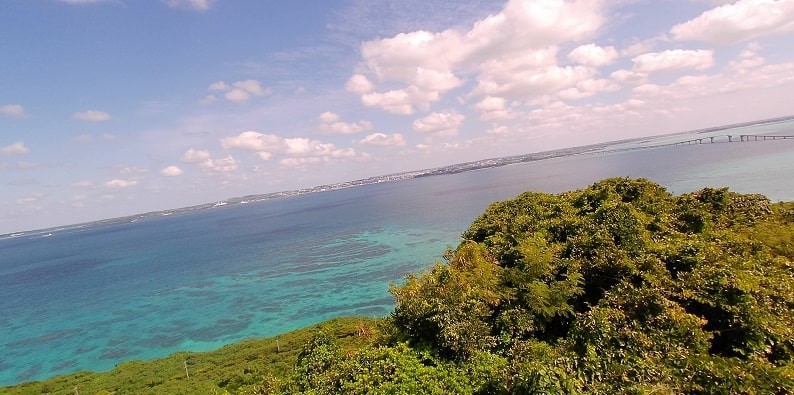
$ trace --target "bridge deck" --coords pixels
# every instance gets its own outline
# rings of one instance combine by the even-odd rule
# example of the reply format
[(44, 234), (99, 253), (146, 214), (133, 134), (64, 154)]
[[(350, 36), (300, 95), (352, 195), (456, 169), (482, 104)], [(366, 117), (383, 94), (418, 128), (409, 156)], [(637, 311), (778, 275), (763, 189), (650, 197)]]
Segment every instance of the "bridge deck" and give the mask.
[(724, 135), (720, 136), (713, 136), (694, 139), (673, 143), (669, 145), (678, 145), (701, 144), (708, 143), (731, 142), (763, 141), (771, 140), (794, 139), (794, 135)]

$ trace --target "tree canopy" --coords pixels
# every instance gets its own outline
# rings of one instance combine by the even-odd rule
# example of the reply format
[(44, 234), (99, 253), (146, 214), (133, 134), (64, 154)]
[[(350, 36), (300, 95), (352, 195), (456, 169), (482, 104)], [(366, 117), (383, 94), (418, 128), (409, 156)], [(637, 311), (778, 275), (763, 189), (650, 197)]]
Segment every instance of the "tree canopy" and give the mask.
[[(397, 305), (383, 327), (385, 336), (379, 351), (368, 350), (345, 362), (347, 375), (336, 372), (336, 391), (324, 386), (321, 393), (600, 393), (792, 393), (794, 382), (794, 204), (773, 204), (764, 196), (738, 194), (725, 189), (705, 189), (676, 197), (649, 180), (617, 178), (601, 181), (585, 189), (555, 195), (532, 192), (490, 206), (463, 235), (463, 243), (424, 274), (409, 276), (403, 285), (391, 287)], [(351, 392), (345, 386), (369, 381), (378, 376), (377, 385)], [(383, 372), (383, 361), (400, 361), (392, 371)], [(410, 367), (417, 376), (406, 381), (401, 369)], [(417, 392), (398, 383), (423, 383)], [(434, 371), (432, 376), (421, 375), (422, 369)]]

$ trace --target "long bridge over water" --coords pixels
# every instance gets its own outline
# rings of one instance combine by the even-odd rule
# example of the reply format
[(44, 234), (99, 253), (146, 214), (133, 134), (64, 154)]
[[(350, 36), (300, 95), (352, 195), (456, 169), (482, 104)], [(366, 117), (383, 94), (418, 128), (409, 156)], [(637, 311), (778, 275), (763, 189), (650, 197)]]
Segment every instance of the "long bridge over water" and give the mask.
[(794, 135), (765, 135), (761, 134), (753, 135), (742, 134), (740, 135), (721, 135), (706, 137), (691, 139), (682, 141), (642, 145), (620, 148), (615, 148), (591, 151), (588, 153), (596, 152), (605, 154), (609, 153), (629, 151), (675, 146), (720, 143), (732, 143), (760, 141), (779, 140), (794, 140)]
[(794, 135), (724, 135), (722, 136), (715, 136), (699, 138), (667, 144), (665, 145), (682, 145), (697, 144), (723, 142), (738, 142), (761, 141), (771, 140), (794, 139)]

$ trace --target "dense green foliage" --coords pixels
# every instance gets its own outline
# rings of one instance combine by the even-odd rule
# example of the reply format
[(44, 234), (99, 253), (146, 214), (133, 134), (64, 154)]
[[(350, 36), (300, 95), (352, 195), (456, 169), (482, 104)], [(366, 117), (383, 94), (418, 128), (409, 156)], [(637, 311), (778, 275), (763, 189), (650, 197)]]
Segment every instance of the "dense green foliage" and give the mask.
[[(736, 194), (725, 189), (707, 189), (675, 197), (649, 180), (605, 179), (583, 190), (559, 194), (525, 193), (511, 200), (493, 204), (463, 235), (464, 241), (424, 274), (409, 276), (403, 285), (391, 287), (397, 304), (393, 312), (375, 328), (370, 320), (351, 330), (352, 321), (339, 321), (326, 329), (300, 332), (303, 348), (289, 347), (290, 358), (266, 361), (273, 347), (236, 353), (238, 359), (230, 370), (194, 362), (193, 387), (177, 387), (175, 383), (189, 383), (175, 367), (153, 380), (150, 372), (133, 375), (135, 364), (121, 364), (116, 375), (92, 382), (91, 391), (105, 389), (119, 393), (146, 393), (136, 389), (150, 381), (163, 393), (205, 393), (252, 394), (694, 394), (794, 394), (794, 203), (771, 204), (764, 196)], [(17, 393), (33, 393), (47, 382), (18, 387)], [(133, 390), (119, 383), (135, 381), (140, 385)], [(199, 387), (199, 376), (214, 377)]]
[(772, 204), (763, 196), (735, 194), (725, 189), (707, 189), (677, 197), (647, 180), (608, 179), (583, 190), (554, 195), (530, 193), (491, 206), (464, 234), (465, 241), (451, 254), (448, 265), (437, 265), (424, 276), (410, 278), (405, 286), (393, 289), (398, 304), (390, 319), (397, 339), (467, 367), (474, 356), (485, 352), (509, 360), (493, 379), (498, 383), (486, 393), (794, 393), (794, 204)]

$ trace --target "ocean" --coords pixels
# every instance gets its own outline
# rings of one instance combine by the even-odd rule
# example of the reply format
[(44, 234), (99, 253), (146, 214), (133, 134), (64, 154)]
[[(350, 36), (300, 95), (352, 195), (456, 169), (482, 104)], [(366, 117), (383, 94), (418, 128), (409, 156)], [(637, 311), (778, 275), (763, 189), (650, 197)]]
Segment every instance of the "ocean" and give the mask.
[(401, 281), (409, 273), (423, 271), (441, 258), (446, 247), (455, 247), (467, 226), (494, 201), (505, 200), (527, 190), (555, 193), (585, 187), (605, 177), (646, 177), (678, 195), (705, 187), (728, 187), (736, 192), (765, 194), (773, 201), (794, 200), (794, 139), (784, 140), (662, 146), (655, 148), (639, 148), (702, 137), (747, 134), (794, 135), (794, 120), (704, 133), (683, 134), (611, 145), (600, 151), (468, 172), (367, 185), (353, 188), (221, 207), (104, 226), (68, 227), (58, 231), (31, 232), (0, 240), (0, 385), (9, 385), (84, 370), (104, 371), (130, 359), (154, 359), (182, 350), (207, 351), (242, 339), (270, 336), (339, 316), (386, 316), (394, 305), (387, 286)]

